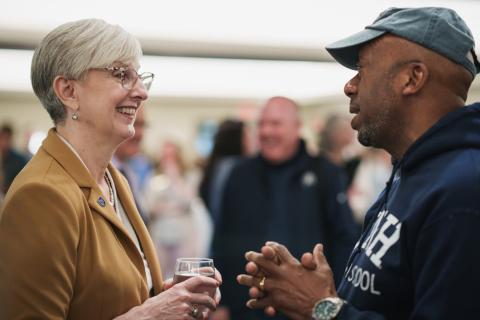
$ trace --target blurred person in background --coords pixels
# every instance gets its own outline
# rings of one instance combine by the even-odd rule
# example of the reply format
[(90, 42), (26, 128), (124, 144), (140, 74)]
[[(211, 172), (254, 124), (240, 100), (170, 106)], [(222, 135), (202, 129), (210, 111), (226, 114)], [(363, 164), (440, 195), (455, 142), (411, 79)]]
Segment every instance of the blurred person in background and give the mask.
[(244, 297), (248, 290), (235, 283), (235, 276), (243, 271), (244, 252), (251, 248), (262, 246), (269, 238), (289, 244), (295, 255), (300, 255), (318, 242), (325, 243), (328, 256), (333, 262), (335, 277), (339, 279), (343, 273), (348, 256), (356, 240), (356, 227), (345, 199), (343, 182), (340, 170), (326, 159), (313, 157), (308, 154), (304, 142), (300, 137), (301, 124), (298, 105), (290, 99), (283, 97), (272, 97), (262, 106), (257, 124), (257, 135), (260, 151), (255, 157), (243, 160), (234, 167), (226, 184), (220, 211), (220, 222), (215, 229), (212, 250), (216, 265), (223, 271), (225, 279), (222, 289), (223, 305), (229, 308), (231, 319), (261, 319), (267, 317), (260, 311), (253, 311), (246, 308)]
[(11, 125), (4, 123), (0, 128), (0, 165), (1, 169), (0, 176), (0, 195), (4, 195), (8, 190), (12, 182), (17, 175), (23, 168), (29, 160), (28, 156), (13, 148), (13, 129)]
[(366, 214), (363, 234), (351, 254), (341, 286), (335, 286), (326, 253), (328, 248), (318, 244), (299, 261), (290, 254), (285, 246), (269, 242), (259, 253), (248, 252), (246, 270), (250, 275), (239, 276), (240, 283), (251, 287), (248, 307), (281, 311), (293, 319), (350, 320), (419, 319), (430, 320), (475, 319), (479, 317), (478, 289), (480, 285), (477, 267), (480, 262), (480, 204), (478, 197), (480, 190), (480, 103), (466, 105), (470, 87), (480, 69), (472, 33), (461, 17), (452, 9), (438, 7), (390, 8), (384, 11), (366, 28), (325, 48), (341, 64), (357, 72), (345, 85), (344, 91), (350, 102), (350, 112), (355, 114), (350, 125), (358, 132), (358, 140), (362, 145), (385, 149), (395, 159), (392, 173), (381, 195)]
[(360, 161), (360, 157), (355, 154), (348, 154), (349, 149), (354, 141), (355, 134), (350, 125), (350, 120), (348, 116), (337, 114), (328, 116), (322, 129), (319, 135), (320, 139), (319, 144), (320, 154), (339, 167), (344, 169), (346, 181), (345, 185), (348, 189), (353, 179), (355, 172)]
[(208, 253), (208, 247), (211, 240), (212, 226), (209, 215), (203, 203), (197, 196), (195, 179), (185, 164), (179, 144), (168, 140), (162, 145), (159, 157), (158, 172), (150, 181), (146, 194), (148, 209), (150, 216), (150, 233), (155, 244), (159, 258), (162, 263), (162, 269), (165, 277), (173, 276), (176, 259), (180, 257), (205, 257)]
[(141, 146), (144, 134), (144, 130), (146, 125), (145, 114), (145, 107), (143, 102), (142, 107), (138, 109), (134, 124), (135, 134), (129, 139), (128, 139), (119, 145), (114, 154), (112, 161), (113, 165), (124, 175), (128, 182), (132, 192), (138, 210), (145, 224), (148, 226), (148, 220), (149, 218), (147, 210), (145, 207), (145, 197), (146, 185), (153, 172), (153, 167), (148, 158), (141, 150)]
[(199, 190), (200, 195), (211, 215), (215, 226), (219, 217), (219, 208), (220, 210), (224, 186), (234, 165), (244, 156), (250, 152), (251, 146), (247, 125), (242, 121), (233, 119), (227, 119), (220, 124), (214, 138), (213, 150), (207, 160), (200, 185)]
[[(223, 190), (233, 167), (245, 156), (251, 153), (252, 145), (247, 125), (243, 121), (234, 119), (227, 119), (221, 122), (215, 135), (213, 149), (204, 168), (203, 176), (199, 187), (200, 195), (206, 206), (212, 219), (213, 228), (219, 224), (221, 203), (223, 196)], [(221, 306), (211, 316), (211, 320), (221, 320), (230, 318), (228, 307)]]
[(360, 162), (357, 168), (348, 192), (348, 200), (356, 221), (360, 225), (362, 225), (364, 220), (365, 214), (370, 206), (373, 204), (384, 188), (390, 176), (392, 168), (391, 159), (390, 155), (385, 150), (372, 148), (365, 148), (361, 155)]
[(0, 314), (2, 319), (190, 319), (207, 316), (198, 311), (201, 305), (215, 310), (216, 302), (208, 294), (198, 293), (218, 286), (219, 280), (206, 277), (195, 277), (181, 283), (163, 282), (159, 265), (152, 241), (138, 212), (128, 183), (110, 162), (117, 147), (135, 134), (134, 121), (141, 104), (148, 96), (147, 91), (154, 76), (150, 73), (138, 73), (139, 63), (142, 53), (139, 41), (120, 27), (97, 19), (86, 19), (62, 24), (44, 37), (33, 56), (31, 71), (32, 85), (37, 96), (53, 120), (54, 125), (38, 151), (13, 182), (6, 196), (0, 215)]
[(347, 189), (346, 194), (356, 222), (360, 227), (363, 223), (364, 214), (383, 189), (390, 175), (391, 169), (391, 162), (389, 154), (383, 150), (366, 147), (354, 143), (355, 133), (350, 124), (350, 117), (338, 114), (328, 116), (323, 129), (320, 134), (320, 153), (338, 166), (344, 169)]

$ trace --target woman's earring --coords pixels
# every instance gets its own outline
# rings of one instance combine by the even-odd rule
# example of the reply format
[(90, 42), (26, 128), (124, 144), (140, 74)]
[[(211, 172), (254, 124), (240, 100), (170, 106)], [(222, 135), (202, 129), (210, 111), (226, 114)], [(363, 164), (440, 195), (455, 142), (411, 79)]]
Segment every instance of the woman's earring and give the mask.
[(72, 115), (72, 120), (78, 120), (79, 116), (78, 118), (78, 113), (76, 110)]

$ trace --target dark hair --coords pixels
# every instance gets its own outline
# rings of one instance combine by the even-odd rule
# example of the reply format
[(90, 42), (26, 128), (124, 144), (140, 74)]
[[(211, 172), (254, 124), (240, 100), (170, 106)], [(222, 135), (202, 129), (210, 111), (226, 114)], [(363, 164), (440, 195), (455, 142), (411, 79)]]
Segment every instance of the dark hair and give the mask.
[(244, 154), (243, 145), (243, 138), (244, 124), (242, 121), (233, 119), (225, 119), (219, 126), (215, 135), (213, 148), (206, 162), (204, 169), (203, 177), (199, 187), (199, 193), (208, 208), (208, 196), (211, 179), (218, 161), (225, 157), (232, 156), (238, 156)]
[(5, 134), (9, 136), (12, 136), (13, 134), (13, 128), (10, 124), (6, 123), (5, 123), (1, 125), (0, 130), (0, 134)]

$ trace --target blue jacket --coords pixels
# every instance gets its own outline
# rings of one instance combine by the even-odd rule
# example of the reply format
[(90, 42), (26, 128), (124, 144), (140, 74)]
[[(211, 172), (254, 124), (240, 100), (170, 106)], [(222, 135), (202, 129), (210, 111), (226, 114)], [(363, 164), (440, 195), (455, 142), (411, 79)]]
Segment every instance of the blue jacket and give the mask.
[(478, 267), (480, 263), (480, 164), (480, 103), (461, 108), (444, 117), (417, 140), (394, 166), (392, 176), (385, 190), (366, 215), (364, 232), (351, 255), (344, 278), (337, 293), (348, 302), (338, 316), (338, 320), (367, 319), (420, 319), (424, 320), (459, 319), (479, 319), (480, 315)]
[(293, 158), (280, 165), (270, 165), (260, 156), (242, 161), (234, 167), (225, 187), (220, 217), (215, 231), (212, 250), (216, 265), (223, 275), (222, 294), (222, 303), (229, 306), (234, 320), (267, 318), (262, 311), (255, 312), (246, 308), (245, 304), (248, 298), (248, 289), (237, 284), (235, 279), (237, 275), (244, 272), (245, 260), (244, 255), (247, 250), (259, 250), (267, 240), (277, 241), (286, 245), (298, 259), (306, 251), (311, 252), (315, 244), (321, 242), (325, 244), (327, 256), (339, 281), (343, 274), (348, 257), (357, 239), (356, 226), (344, 198), (341, 174), (341, 170), (323, 158), (314, 158), (307, 154), (302, 142), (299, 150)]
[(27, 163), (29, 161), (29, 157), (26, 155), (21, 153), (14, 149), (9, 149), (4, 157), (3, 162), (1, 169), (3, 170), (4, 179), (3, 184), (0, 188), (0, 194), (2, 190), (6, 193), (14, 179)]

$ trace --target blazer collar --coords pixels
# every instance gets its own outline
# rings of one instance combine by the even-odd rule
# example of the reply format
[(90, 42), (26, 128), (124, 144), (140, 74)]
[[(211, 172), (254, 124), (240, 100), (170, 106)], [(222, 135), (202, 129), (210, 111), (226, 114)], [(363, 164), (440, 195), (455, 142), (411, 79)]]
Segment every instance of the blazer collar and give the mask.
[(43, 149), (55, 159), (69, 174), (76, 182), (80, 187), (95, 188), (97, 185), (87, 168), (68, 146), (63, 142), (57, 134), (55, 128), (49, 130), (47, 137), (42, 144)]
[(107, 203), (99, 187), (88, 170), (71, 148), (62, 141), (56, 133), (56, 130), (52, 127), (42, 145), (43, 149), (58, 162), (73, 179), (84, 192), (90, 207), (99, 213), (110, 222), (125, 233), (128, 234), (128, 233), (114, 211), (112, 207), (105, 204)]

